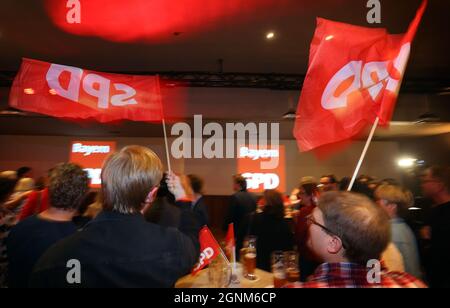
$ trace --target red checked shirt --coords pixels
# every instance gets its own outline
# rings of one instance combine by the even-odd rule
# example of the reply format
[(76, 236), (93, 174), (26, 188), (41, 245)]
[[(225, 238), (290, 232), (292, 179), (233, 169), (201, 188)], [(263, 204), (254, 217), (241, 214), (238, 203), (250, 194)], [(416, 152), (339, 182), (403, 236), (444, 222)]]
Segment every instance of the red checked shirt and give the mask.
[[(384, 268), (382, 268), (380, 278), (380, 283), (370, 283), (368, 280), (368, 270), (366, 267), (352, 263), (324, 263), (318, 267), (314, 274), (308, 278), (308, 281), (304, 283), (298, 282), (288, 285), (287, 288), (426, 288), (427, 286), (420, 280), (406, 273), (400, 272), (389, 272)], [(373, 276), (370, 274), (369, 278)]]

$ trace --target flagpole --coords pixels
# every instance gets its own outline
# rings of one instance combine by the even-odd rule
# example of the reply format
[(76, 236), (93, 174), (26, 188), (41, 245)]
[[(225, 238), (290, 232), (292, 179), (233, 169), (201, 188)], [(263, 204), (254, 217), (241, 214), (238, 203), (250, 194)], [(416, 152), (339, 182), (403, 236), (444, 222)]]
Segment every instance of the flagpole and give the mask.
[[(166, 129), (165, 119), (163, 103), (160, 101), (161, 108), (162, 122), (164, 138), (165, 146), (166, 157), (168, 170), (169, 174), (171, 173), (171, 167), (169, 151), (168, 141)], [(157, 75), (158, 77), (157, 81), (159, 89), (160, 89), (160, 82), (159, 75)], [(161, 101), (161, 93), (159, 93), (160, 99)]]
[(358, 174), (361, 166), (374, 134), (379, 122), (379, 117), (377, 117), (373, 124), (371, 131), (369, 135), (362, 153), (355, 170), (352, 178), (349, 184), (347, 191), (351, 191), (352, 188)]
[(162, 123), (164, 135), (165, 148), (166, 152), (166, 156), (168, 168), (169, 175), (171, 172), (171, 168), (170, 159), (168, 143), (166, 128), (164, 116), (162, 119)]

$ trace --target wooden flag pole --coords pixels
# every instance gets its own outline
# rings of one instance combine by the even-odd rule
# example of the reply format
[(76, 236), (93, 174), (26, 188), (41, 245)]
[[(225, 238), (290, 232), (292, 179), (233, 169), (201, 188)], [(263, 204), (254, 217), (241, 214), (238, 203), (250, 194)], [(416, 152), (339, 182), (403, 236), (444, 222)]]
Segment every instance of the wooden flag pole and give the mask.
[(352, 188), (358, 174), (361, 166), (374, 134), (379, 122), (379, 117), (377, 117), (372, 127), (371, 131), (369, 135), (362, 153), (355, 170), (352, 178), (349, 184), (347, 191), (351, 191)]

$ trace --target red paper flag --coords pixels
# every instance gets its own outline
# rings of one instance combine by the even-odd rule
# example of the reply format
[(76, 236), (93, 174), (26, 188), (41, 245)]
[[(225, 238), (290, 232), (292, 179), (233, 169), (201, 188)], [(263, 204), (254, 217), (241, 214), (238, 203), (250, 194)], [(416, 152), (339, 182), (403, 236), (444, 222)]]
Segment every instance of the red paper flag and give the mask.
[(228, 227), (228, 229), (225, 240), (226, 249), (227, 255), (233, 264), (234, 261), (235, 263), (235, 248), (236, 244), (235, 243), (234, 228), (234, 224), (232, 223), (230, 223)]
[(327, 20), (318, 18), (316, 30), (310, 48), (309, 68), (304, 83), (299, 102), (294, 131), (300, 151), (307, 151), (324, 145), (346, 140), (356, 135), (369, 124), (373, 123), (376, 117), (380, 117), (380, 125), (384, 126), (388, 125), (392, 115), (400, 86), (410, 52), (410, 47), (427, 4), (424, 0), (406, 34), (402, 35), (391, 35), (384, 29), (366, 28)]
[(80, 119), (94, 119), (100, 122), (108, 122), (126, 119), (136, 121), (158, 122), (162, 120), (162, 109), (159, 80), (158, 76), (138, 76), (103, 73), (85, 70), (79, 68), (28, 59), (23, 59), (22, 64), (12, 86), (9, 101), (10, 106), (21, 110), (39, 113), (61, 118)]
[(192, 271), (193, 276), (194, 275), (206, 266), (220, 254), (220, 247), (216, 240), (207, 226), (204, 226), (200, 231), (199, 235), (200, 249), (201, 253), (200, 254), (199, 261)]

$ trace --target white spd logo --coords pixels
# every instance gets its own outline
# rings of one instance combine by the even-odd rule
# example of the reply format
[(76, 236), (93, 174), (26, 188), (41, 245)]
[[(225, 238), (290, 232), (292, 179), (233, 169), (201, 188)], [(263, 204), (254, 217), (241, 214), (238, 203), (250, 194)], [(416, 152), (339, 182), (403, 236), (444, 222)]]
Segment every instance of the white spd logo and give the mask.
[[(327, 85), (322, 95), (321, 104), (324, 109), (329, 110), (346, 107), (347, 103), (348, 95), (355, 91), (366, 89), (374, 101), (385, 87), (389, 92), (397, 93), (400, 81), (391, 77), (388, 72), (388, 65), (390, 61), (378, 62), (368, 62), (363, 66), (363, 61), (351, 61), (339, 70), (331, 79)], [(398, 55), (393, 61), (393, 65), (398, 72), (403, 75), (410, 52), (410, 43), (407, 43), (402, 46)], [(337, 97), (334, 94), (340, 85), (345, 81), (354, 76), (353, 83)], [(378, 78), (378, 82), (375, 82), (372, 77), (375, 72)]]
[(211, 259), (214, 255), (214, 250), (210, 247), (208, 247), (204, 249), (203, 252), (201, 252), (199, 259), (199, 261), (197, 265), (194, 269), (194, 271), (198, 270), (205, 262), (205, 260)]
[[(97, 74), (92, 73), (83, 75), (83, 70), (79, 68), (55, 64), (51, 64), (50, 68), (45, 76), (49, 87), (55, 90), (56, 94), (60, 96), (75, 102), (79, 102), (80, 88), (82, 88), (88, 94), (98, 99), (98, 108), (106, 109), (109, 107), (109, 103), (114, 106), (123, 106), (127, 105), (138, 104), (138, 102), (133, 98), (136, 94), (136, 90), (128, 85), (120, 83), (113, 83), (112, 85), (110, 80)], [(70, 81), (67, 89), (64, 89), (60, 83), (59, 79), (60, 75), (65, 72), (70, 73)], [(116, 91), (122, 91), (122, 93), (110, 96), (110, 89), (113, 85)]]

